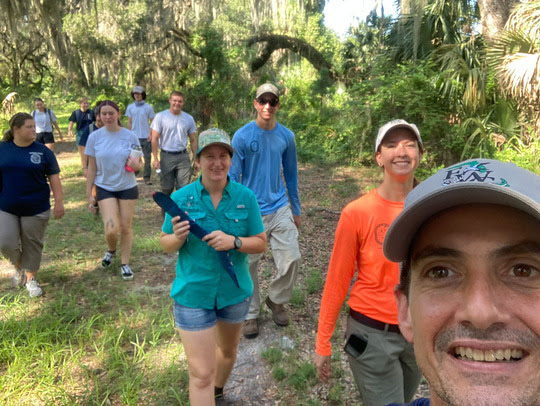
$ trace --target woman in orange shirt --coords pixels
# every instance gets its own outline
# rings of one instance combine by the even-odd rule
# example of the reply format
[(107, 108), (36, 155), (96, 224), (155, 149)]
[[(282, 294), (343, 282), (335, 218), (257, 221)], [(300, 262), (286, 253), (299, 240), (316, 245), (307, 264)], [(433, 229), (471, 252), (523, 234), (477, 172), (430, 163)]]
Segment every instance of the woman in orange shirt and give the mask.
[(357, 385), (361, 393), (364, 406), (385, 405), (389, 403), (398, 403), (411, 400), (418, 386), (421, 375), (417, 367), (412, 346), (404, 338), (399, 331), (396, 306), (393, 290), (399, 279), (399, 264), (389, 262), (384, 256), (382, 246), (387, 229), (403, 208), (404, 200), (415, 184), (415, 172), (422, 157), (423, 147), (419, 131), (415, 125), (402, 120), (394, 120), (384, 125), (377, 134), (375, 160), (384, 171), (383, 182), (376, 188), (346, 206), (341, 215), (336, 231), (333, 251), (329, 267), (321, 304), (314, 362), (321, 380), (326, 381), (330, 375), (331, 339), (340, 310), (349, 290), (353, 276), (357, 275), (350, 292), (348, 303), (350, 310), (347, 325), (345, 350)]

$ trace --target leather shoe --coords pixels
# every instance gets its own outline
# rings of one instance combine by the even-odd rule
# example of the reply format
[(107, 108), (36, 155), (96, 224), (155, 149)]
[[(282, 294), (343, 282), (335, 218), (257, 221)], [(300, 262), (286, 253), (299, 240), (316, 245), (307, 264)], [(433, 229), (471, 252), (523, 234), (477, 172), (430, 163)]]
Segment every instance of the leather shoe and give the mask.
[(286, 326), (289, 324), (290, 320), (289, 316), (289, 312), (286, 307), (282, 304), (277, 304), (271, 301), (269, 297), (267, 297), (265, 302), (266, 304), (272, 312), (272, 317), (274, 322), (279, 326)]
[(242, 329), (242, 332), (245, 338), (250, 339), (256, 338), (258, 336), (259, 332), (258, 320), (256, 319), (250, 319), (244, 321)]

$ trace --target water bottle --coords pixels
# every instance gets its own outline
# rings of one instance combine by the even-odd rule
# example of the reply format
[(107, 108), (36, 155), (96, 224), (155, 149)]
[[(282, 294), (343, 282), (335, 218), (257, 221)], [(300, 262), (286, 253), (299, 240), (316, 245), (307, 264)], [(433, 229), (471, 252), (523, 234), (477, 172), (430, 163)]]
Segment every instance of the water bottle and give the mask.
[[(143, 153), (141, 147), (136, 147), (138, 146), (134, 147), (133, 147), (130, 153), (130, 157), (135, 160), (142, 157)], [(135, 172), (135, 170), (128, 166), (128, 165), (126, 162), (125, 169), (130, 172)]]

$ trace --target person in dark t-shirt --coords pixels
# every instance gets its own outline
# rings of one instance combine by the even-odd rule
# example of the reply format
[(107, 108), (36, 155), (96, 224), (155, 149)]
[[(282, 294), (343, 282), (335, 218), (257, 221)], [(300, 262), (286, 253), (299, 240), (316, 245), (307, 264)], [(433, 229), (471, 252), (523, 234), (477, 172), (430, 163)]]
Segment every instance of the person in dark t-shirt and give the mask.
[(64, 214), (62, 185), (59, 176), (60, 170), (54, 153), (44, 145), (35, 141), (36, 135), (35, 122), (32, 116), (26, 113), (17, 113), (10, 119), (10, 128), (5, 133), (0, 148), (0, 249), (4, 257), (9, 260), (15, 269), (13, 280), (14, 285), (20, 287), (25, 286), (31, 297), (41, 296), (42, 290), (36, 279), (41, 260), (45, 230), (50, 216), (50, 194), (52, 189), (54, 200), (54, 218), (61, 218)]

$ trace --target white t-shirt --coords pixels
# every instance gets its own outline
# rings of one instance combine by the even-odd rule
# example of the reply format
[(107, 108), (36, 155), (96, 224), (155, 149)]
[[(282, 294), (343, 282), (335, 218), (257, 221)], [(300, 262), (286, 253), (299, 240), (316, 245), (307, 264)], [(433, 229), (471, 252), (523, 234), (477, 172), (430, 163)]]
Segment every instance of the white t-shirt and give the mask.
[(97, 168), (96, 178), (94, 183), (98, 186), (109, 191), (121, 191), (133, 188), (137, 185), (135, 173), (126, 170), (125, 165), (132, 149), (140, 146), (138, 138), (133, 132), (123, 128), (116, 132), (109, 132), (104, 126), (90, 134), (85, 149), (86, 155), (95, 157)]
[[(31, 114), (34, 118), (35, 123), (36, 127), (36, 133), (53, 132), (52, 123), (57, 121), (56, 117), (53, 111), (46, 109), (43, 113), (36, 109)], [(50, 116), (48, 115), (50, 111)]]
[(153, 109), (150, 105), (143, 101), (139, 106), (136, 102), (129, 105), (126, 110), (126, 116), (132, 119), (132, 131), (141, 139), (147, 139), (150, 131), (149, 120), (154, 118), (155, 114)]
[(157, 114), (151, 125), (152, 129), (160, 133), (160, 141), (159, 145), (162, 150), (173, 152), (183, 151), (187, 148), (188, 138), (189, 135), (197, 131), (196, 124), (192, 116), (182, 111), (179, 115), (173, 115), (168, 109)]

